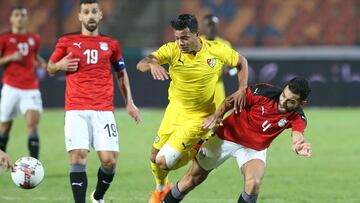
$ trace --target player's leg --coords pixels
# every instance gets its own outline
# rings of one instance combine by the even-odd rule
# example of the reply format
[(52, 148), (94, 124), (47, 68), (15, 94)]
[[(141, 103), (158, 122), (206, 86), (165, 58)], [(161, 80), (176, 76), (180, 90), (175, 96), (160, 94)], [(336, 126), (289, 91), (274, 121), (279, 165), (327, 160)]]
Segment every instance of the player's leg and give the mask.
[(98, 154), (101, 164), (100, 168), (98, 169), (97, 178), (97, 183), (96, 188), (93, 194), (93, 198), (98, 201), (104, 199), (104, 195), (105, 193), (108, 189), (110, 185), (113, 180), (115, 173), (115, 169), (117, 161), (118, 153), (119, 152), (109, 151), (99, 151)]
[(72, 190), (74, 201), (77, 203), (85, 203), (87, 186), (87, 179), (86, 168), (87, 158), (89, 147), (89, 129), (87, 121), (86, 111), (67, 111), (65, 114), (65, 124), (64, 128), (65, 132), (65, 142), (67, 150), (70, 156), (70, 160), (71, 164), (70, 169), (70, 182)]
[(18, 90), (9, 86), (5, 84), (4, 84), (1, 91), (0, 110), (0, 123), (1, 121), (0, 128), (0, 149), (4, 151), (6, 151), (6, 147), (8, 142), (13, 120), (15, 118), (19, 104), (19, 94)]
[(168, 175), (169, 171), (161, 169), (156, 163), (156, 158), (161, 148), (162, 148), (174, 131), (174, 127), (173, 122), (176, 116), (175, 112), (171, 107), (171, 105), (169, 105), (166, 110), (160, 126), (158, 132), (155, 138), (151, 149), (150, 160), (150, 165), (153, 176), (156, 184), (156, 188), (151, 194), (148, 203), (160, 203), (166, 193), (171, 189), (171, 185), (169, 182)]
[(261, 183), (264, 175), (265, 166), (266, 158), (266, 150), (259, 151), (251, 149), (244, 147), (236, 152), (235, 156), (237, 160), (238, 164), (241, 168), (242, 173), (244, 177), (244, 191), (239, 195), (238, 203), (255, 203), (257, 200)]
[(38, 158), (39, 154), (39, 138), (37, 128), (40, 118), (40, 112), (36, 110), (28, 110), (25, 114), (25, 118), (26, 124), (28, 131), (28, 147), (30, 154), (31, 157)]
[(35, 158), (38, 158), (39, 154), (39, 138), (38, 131), (37, 127), (40, 119), (40, 113), (41, 113), (43, 109), (42, 104), (41, 95), (39, 90), (22, 90), (22, 93), (20, 97), (20, 110), (23, 115), (24, 115), (28, 133), (28, 148), (31, 156)]
[(202, 183), (207, 177), (211, 170), (212, 170), (220, 165), (230, 157), (231, 157), (232, 153), (238, 149), (238, 146), (233, 144), (229, 142), (224, 142), (224, 140), (220, 139), (216, 136), (209, 138), (209, 141), (204, 143), (196, 157), (190, 170), (186, 174), (171, 190), (166, 196), (164, 200), (165, 203), (172, 203), (179, 202), (183, 199), (186, 194), (192, 190), (198, 185)]
[(101, 164), (98, 170), (97, 177), (97, 184), (94, 192), (91, 197), (94, 202), (102, 202), (105, 194), (114, 178), (116, 165), (117, 161), (119, 148), (118, 137), (118, 130), (116, 125), (115, 118), (113, 112), (109, 111), (92, 111), (91, 115), (92, 137), (93, 142), (92, 144), (95, 150), (97, 151)]
[(187, 172), (181, 179), (180, 181), (176, 183), (166, 195), (163, 201), (163, 203), (177, 203), (181, 201), (185, 196), (186, 194), (192, 190), (198, 185), (202, 183), (207, 177), (210, 172), (211, 171), (207, 171), (201, 167), (196, 159), (194, 159), (191, 167)]
[(75, 203), (85, 203), (86, 197), (87, 183), (88, 185), (86, 170), (87, 157), (88, 153), (88, 149), (76, 149), (69, 151), (71, 165), (70, 168), (70, 182)]
[(11, 131), (12, 123), (14, 121), (10, 120), (12, 121), (1, 122), (0, 133), (0, 148), (2, 151), (6, 151), (6, 147), (9, 139), (10, 129)]

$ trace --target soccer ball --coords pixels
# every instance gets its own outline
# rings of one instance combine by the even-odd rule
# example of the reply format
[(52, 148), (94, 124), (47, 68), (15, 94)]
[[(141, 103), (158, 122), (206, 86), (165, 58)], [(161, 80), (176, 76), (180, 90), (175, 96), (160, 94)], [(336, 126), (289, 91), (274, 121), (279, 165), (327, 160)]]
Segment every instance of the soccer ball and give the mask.
[(14, 183), (21, 188), (26, 189), (31, 189), (35, 187), (39, 184), (40, 184), (43, 179), (44, 175), (44, 169), (40, 161), (35, 158), (31, 157), (22, 157), (15, 162), (11, 173), (11, 176)]

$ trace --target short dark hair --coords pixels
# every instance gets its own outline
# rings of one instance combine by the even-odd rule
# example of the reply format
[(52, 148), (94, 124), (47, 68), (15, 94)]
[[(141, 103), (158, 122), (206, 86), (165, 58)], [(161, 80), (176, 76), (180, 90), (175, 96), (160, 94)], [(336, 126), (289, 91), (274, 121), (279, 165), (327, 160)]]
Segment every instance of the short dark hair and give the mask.
[(11, 11), (17, 10), (21, 10), (25, 9), (26, 11), (26, 7), (22, 5), (17, 5), (13, 7), (12, 7)]
[(188, 28), (193, 33), (197, 33), (198, 31), (198, 22), (195, 16), (188, 14), (180, 14), (177, 19), (173, 19), (171, 22), (171, 26), (176, 30), (182, 30)]
[(215, 24), (218, 23), (219, 20), (218, 17), (212, 14), (209, 14), (205, 16), (203, 20), (203, 21), (207, 21), (206, 22)]
[(310, 93), (311, 91), (311, 89), (309, 83), (306, 79), (299, 77), (294, 77), (294, 78), (287, 82), (284, 87), (288, 86), (288, 87), (292, 93), (297, 94), (300, 96), (300, 100), (305, 101)]
[(79, 3), (80, 7), (82, 4), (87, 4), (98, 3), (99, 5), (99, 0), (80, 0), (80, 5)]

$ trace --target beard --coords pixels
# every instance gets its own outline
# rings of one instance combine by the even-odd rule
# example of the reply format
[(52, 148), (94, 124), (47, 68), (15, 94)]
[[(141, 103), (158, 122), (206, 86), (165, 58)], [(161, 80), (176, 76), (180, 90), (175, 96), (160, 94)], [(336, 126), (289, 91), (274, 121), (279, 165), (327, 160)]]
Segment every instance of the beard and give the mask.
[(98, 27), (98, 23), (95, 21), (90, 21), (85, 24), (84, 25), (86, 29), (90, 32), (91, 32), (95, 31)]

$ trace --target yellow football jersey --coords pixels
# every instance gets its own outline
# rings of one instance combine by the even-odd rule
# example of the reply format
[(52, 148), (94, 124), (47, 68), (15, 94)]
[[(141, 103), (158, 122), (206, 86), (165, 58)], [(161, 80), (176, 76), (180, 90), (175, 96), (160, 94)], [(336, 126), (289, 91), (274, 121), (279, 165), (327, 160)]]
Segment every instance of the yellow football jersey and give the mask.
[(215, 85), (219, 77), (219, 72), (222, 68), (224, 64), (235, 67), (238, 62), (238, 53), (229, 46), (217, 41), (209, 41), (203, 38), (199, 38), (202, 40), (202, 49), (195, 54), (197, 55), (182, 53), (175, 41), (163, 45), (156, 51), (152, 53), (160, 62), (162, 64), (169, 64), (169, 71), (171, 80), (169, 90), (169, 101), (181, 111), (190, 112), (196, 112), (213, 113), (215, 109), (214, 98)]

